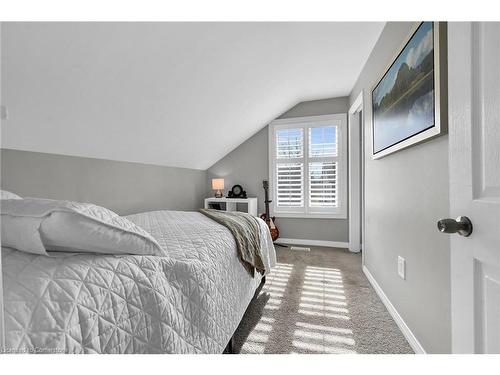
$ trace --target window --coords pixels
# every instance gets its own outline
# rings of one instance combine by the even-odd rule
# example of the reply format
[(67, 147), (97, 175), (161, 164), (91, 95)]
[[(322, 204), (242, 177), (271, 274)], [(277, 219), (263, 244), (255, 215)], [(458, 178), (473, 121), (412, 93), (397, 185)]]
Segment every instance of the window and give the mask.
[(276, 120), (269, 125), (270, 177), (273, 214), (279, 217), (307, 217), (330, 218), (347, 218), (347, 118), (345, 114), (332, 115)]

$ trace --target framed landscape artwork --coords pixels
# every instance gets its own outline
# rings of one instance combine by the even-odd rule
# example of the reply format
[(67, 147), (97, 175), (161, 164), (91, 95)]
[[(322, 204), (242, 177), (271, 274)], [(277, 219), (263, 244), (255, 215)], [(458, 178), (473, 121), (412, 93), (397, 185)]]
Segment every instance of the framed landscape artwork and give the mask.
[[(446, 114), (440, 111), (446, 109), (445, 81), (442, 72), (446, 73), (445, 68), (445, 54), (440, 48), (440, 22), (422, 22), (417, 25), (395, 58), (372, 90), (372, 142), (373, 158), (377, 159), (430, 138), (440, 135), (446, 131)], [(447, 28), (441, 27), (441, 33), (445, 34)], [(445, 41), (445, 35), (441, 35), (441, 39)]]

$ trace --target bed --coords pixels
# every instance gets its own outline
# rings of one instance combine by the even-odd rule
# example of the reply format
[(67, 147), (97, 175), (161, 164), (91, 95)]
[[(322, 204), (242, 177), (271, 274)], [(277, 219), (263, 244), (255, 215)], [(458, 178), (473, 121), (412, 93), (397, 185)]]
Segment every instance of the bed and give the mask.
[[(5, 342), (7, 350), (18, 353), (40, 352), (45, 353), (222, 353), (234, 333), (263, 276), (257, 273), (252, 277), (242, 265), (238, 257), (234, 238), (228, 229), (198, 212), (155, 211), (126, 216), (129, 220), (148, 231), (166, 251), (167, 256), (110, 255), (51, 253), (49, 257), (31, 254), (6, 248), (2, 248), (5, 318)], [(259, 219), (262, 256), (268, 270), (275, 265), (276, 256), (267, 225)]]

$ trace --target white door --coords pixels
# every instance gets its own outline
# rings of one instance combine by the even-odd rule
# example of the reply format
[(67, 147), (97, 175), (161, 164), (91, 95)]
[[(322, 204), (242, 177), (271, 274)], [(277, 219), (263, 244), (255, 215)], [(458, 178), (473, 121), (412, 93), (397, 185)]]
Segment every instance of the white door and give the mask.
[(472, 233), (468, 238), (453, 233), (451, 238), (452, 330), (452, 350), (456, 353), (500, 353), (500, 23), (448, 23), (449, 137), (450, 171), (450, 210), (453, 218), (463, 215), (469, 217), (473, 227)]

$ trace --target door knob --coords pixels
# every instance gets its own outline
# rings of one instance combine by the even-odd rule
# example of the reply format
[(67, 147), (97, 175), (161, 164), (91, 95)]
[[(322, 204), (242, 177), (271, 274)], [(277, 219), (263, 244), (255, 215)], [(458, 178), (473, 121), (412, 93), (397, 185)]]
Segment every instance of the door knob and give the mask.
[(473, 229), (472, 223), (468, 217), (464, 216), (460, 216), (456, 219), (447, 218), (439, 220), (437, 223), (438, 230), (443, 233), (457, 233), (462, 236), (467, 237), (472, 233)]

